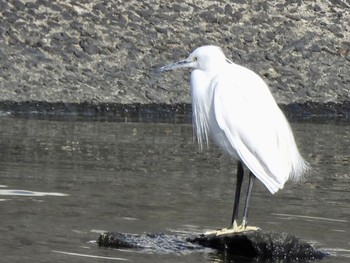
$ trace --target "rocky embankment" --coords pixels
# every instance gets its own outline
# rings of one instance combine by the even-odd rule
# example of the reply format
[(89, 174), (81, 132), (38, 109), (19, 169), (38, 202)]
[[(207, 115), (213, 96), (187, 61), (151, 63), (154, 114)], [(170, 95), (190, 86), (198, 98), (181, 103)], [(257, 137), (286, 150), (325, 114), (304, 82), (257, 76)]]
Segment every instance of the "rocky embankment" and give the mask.
[(268, 83), (277, 101), (283, 105), (327, 105), (326, 108), (336, 108), (344, 112), (349, 112), (350, 90), (350, 5), (347, 1), (331, 0), (303, 1), (299, 0), (269, 1), (236, 0), (226, 1), (164, 1), (160, 0), (150, 1), (90, 1), (0, 0), (0, 103), (3, 109), (20, 108), (36, 105), (81, 105), (85, 105), (148, 104), (173, 104), (190, 103), (188, 73), (183, 71), (160, 75), (154, 72), (154, 68), (186, 57), (195, 47), (206, 44), (220, 45), (230, 59), (259, 73)]

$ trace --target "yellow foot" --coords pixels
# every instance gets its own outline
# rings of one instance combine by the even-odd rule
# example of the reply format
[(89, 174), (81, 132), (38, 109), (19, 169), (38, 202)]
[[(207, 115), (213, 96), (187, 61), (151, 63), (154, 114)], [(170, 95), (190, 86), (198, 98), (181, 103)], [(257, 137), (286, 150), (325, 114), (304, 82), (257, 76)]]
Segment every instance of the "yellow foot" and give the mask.
[(230, 228), (225, 228), (217, 230), (211, 231), (207, 231), (203, 234), (206, 235), (211, 235), (215, 234), (217, 236), (231, 234), (241, 233), (249, 231), (256, 231), (261, 229), (259, 227), (249, 226), (244, 227), (243, 225), (238, 226), (236, 225)]

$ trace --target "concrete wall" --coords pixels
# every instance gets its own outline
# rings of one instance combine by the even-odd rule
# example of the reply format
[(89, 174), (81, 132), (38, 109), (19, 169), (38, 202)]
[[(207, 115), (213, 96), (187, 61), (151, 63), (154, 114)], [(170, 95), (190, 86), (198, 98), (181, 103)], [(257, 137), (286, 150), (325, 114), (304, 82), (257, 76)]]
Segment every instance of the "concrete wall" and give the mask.
[(154, 72), (156, 67), (185, 58), (194, 48), (206, 44), (214, 44), (222, 47), (228, 58), (257, 72), (267, 81), (278, 102), (284, 104), (309, 101), (321, 103), (350, 101), (350, 5), (347, 1), (331, 0), (303, 1), (299, 0), (271, 1), (233, 0), (208, 1), (204, 0), (107, 1), (89, 0), (71, 1), (67, 0), (57, 1), (0, 0), (0, 100), (20, 102), (27, 101), (75, 103), (186, 103), (190, 102), (189, 91), (189, 72), (183, 70), (161, 75)]

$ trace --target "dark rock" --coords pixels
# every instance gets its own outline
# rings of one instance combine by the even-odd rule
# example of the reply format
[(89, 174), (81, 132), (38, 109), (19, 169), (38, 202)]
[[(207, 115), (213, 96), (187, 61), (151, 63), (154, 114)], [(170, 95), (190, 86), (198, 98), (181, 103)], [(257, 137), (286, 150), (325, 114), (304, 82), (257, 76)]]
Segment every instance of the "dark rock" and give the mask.
[(9, 23), (15, 23), (17, 21), (18, 17), (18, 15), (14, 12), (6, 11), (2, 13), (4, 14), (3, 15)]
[(13, 5), (18, 11), (22, 11), (25, 7), (25, 5), (19, 0), (13, 0), (12, 3)]
[(275, 61), (276, 59), (275, 55), (271, 53), (267, 53), (265, 56), (266, 59), (270, 61)]
[(101, 2), (96, 4), (93, 6), (93, 9), (95, 9), (101, 12), (106, 13), (107, 11), (107, 9), (104, 3)]
[(162, 27), (155, 27), (155, 30), (160, 33), (165, 34), (167, 34), (168, 30), (166, 28)]
[(231, 2), (238, 4), (244, 4), (248, 1), (244, 0), (231, 0)]
[(237, 234), (232, 234), (216, 236), (217, 235), (201, 235), (194, 237), (189, 237), (173, 235), (159, 234), (145, 234), (139, 235), (135, 234), (113, 233), (107, 233), (101, 234), (97, 242), (100, 247), (125, 248), (130, 248), (145, 249), (157, 253), (179, 253), (200, 252), (207, 248), (211, 248), (223, 252), (227, 255), (236, 256), (242, 256), (250, 258), (271, 259), (275, 260), (280, 259), (284, 259), (291, 260), (295, 259), (302, 260), (311, 260), (322, 259), (327, 253), (316, 250), (313, 246), (306, 242), (301, 240), (294, 236), (284, 233), (277, 233), (258, 231), (253, 231)]
[(104, 233), (106, 234), (101, 234), (97, 242), (100, 247), (125, 248), (134, 248), (143, 249), (157, 253), (178, 253), (185, 254), (194, 251), (194, 250), (203, 251), (203, 247), (199, 246), (187, 241), (184, 237), (174, 235), (158, 234), (145, 234), (139, 235), (135, 234), (113, 233)]
[(68, 12), (67, 11), (63, 11), (61, 14), (61, 17), (65, 20), (72, 20), (73, 19), (72, 15)]
[(349, 5), (347, 3), (340, 0), (330, 0), (331, 3), (337, 6), (339, 6), (345, 8), (349, 8)]
[(310, 47), (310, 51), (315, 52), (321, 52), (322, 50), (321, 46), (317, 45), (318, 44), (314, 44)]
[(10, 9), (9, 8), (8, 1), (1, 0), (0, 3), (0, 10), (3, 11)]
[[(203, 12), (199, 15), (202, 19), (203, 20), (208, 23), (215, 23), (217, 22), (217, 18), (216, 13), (215, 13), (212, 11), (205, 11)], [(208, 29), (207, 32), (209, 32)]]
[(299, 52), (303, 52), (301, 51), (305, 50), (306, 46), (306, 41), (304, 39), (300, 39), (300, 40), (294, 42), (293, 45), (296, 51)]
[(135, 22), (139, 22), (142, 21), (141, 17), (134, 12), (133, 11), (129, 11), (128, 13), (128, 17), (131, 21)]
[(83, 31), (83, 23), (76, 21), (72, 21), (69, 25), (72, 29), (78, 31), (80, 33), (84, 32)]
[(298, 21), (302, 20), (301, 19), (301, 16), (298, 14), (287, 14), (286, 17), (293, 20)]
[(84, 52), (90, 55), (96, 54), (100, 52), (100, 48), (95, 45), (93, 40), (89, 38), (83, 38), (79, 43), (80, 47), (82, 48)]
[(225, 7), (225, 14), (229, 16), (232, 16), (232, 13), (233, 9), (231, 5), (230, 4), (226, 4)]
[(73, 53), (78, 59), (87, 60), (91, 60), (90, 56), (86, 53), (82, 51), (77, 49), (78, 50), (73, 51)]
[(246, 34), (244, 37), (244, 39), (246, 43), (250, 43), (254, 41), (254, 35), (250, 34)]
[(233, 14), (233, 18), (232, 16), (234, 22), (237, 22), (241, 20), (243, 16), (244, 15), (240, 12), (234, 12)]
[(66, 41), (70, 39), (70, 37), (67, 33), (63, 32), (56, 32), (58, 33), (53, 33), (51, 36), (51, 37), (53, 40), (62, 41)]
[(313, 10), (316, 12), (321, 12), (322, 10), (322, 8), (317, 4), (316, 3), (313, 7)]
[(26, 8), (31, 9), (38, 9), (40, 5), (36, 2), (26, 2), (25, 5)]
[(214, 235), (203, 235), (193, 238), (187, 240), (189, 241), (207, 247), (214, 248), (227, 253), (249, 257), (257, 257), (267, 259), (302, 259), (311, 260), (323, 258), (326, 254), (323, 252), (317, 250), (307, 242), (303, 241), (292, 235), (284, 233), (278, 233), (258, 231), (252, 231), (238, 234), (231, 234), (218, 236)]

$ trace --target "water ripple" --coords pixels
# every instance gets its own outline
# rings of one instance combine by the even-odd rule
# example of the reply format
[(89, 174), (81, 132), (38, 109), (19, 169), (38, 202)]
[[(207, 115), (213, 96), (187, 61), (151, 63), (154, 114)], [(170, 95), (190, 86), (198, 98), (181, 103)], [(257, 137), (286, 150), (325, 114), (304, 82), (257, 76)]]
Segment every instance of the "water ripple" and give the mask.
[(53, 192), (40, 192), (27, 190), (13, 189), (1, 189), (0, 191), (0, 195), (19, 196), (68, 196), (68, 194)]

